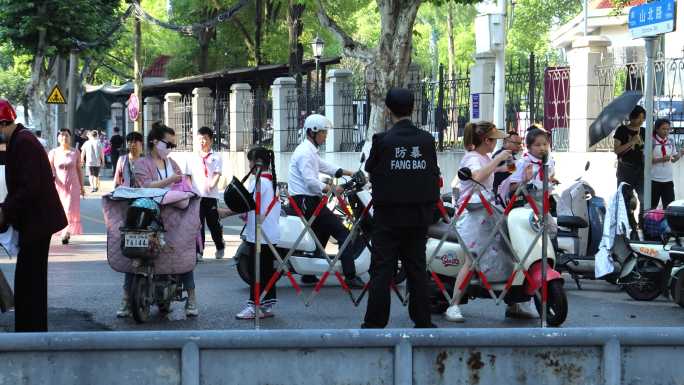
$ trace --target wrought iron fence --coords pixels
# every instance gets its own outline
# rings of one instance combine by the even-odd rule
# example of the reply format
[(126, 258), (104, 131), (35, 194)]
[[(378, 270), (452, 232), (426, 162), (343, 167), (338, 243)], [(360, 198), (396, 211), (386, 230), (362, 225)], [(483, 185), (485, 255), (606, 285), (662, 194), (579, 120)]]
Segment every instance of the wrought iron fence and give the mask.
[(520, 58), (510, 61), (506, 69), (505, 80), (506, 95), (505, 108), (506, 131), (516, 131), (523, 135), (528, 127), (535, 123), (541, 123), (544, 115), (544, 106), (541, 102), (544, 90), (543, 86), (544, 72), (548, 65), (548, 60), (539, 63), (534, 54), (530, 54), (528, 58)]
[(193, 147), (192, 110), (192, 94), (183, 94), (178, 101), (173, 103), (170, 109), (169, 124), (170, 127), (175, 130), (177, 139), (177, 151), (192, 151)]
[[(679, 148), (684, 144), (684, 58), (668, 58), (658, 57), (654, 63), (654, 92), (653, 115), (655, 119), (663, 118), (671, 121), (672, 133)], [(624, 62), (611, 56), (607, 55), (599, 66), (594, 69), (597, 77), (599, 86), (598, 93), (598, 99), (601, 109), (608, 105), (614, 98), (627, 91), (643, 91), (643, 87), (646, 68), (645, 62)], [(613, 147), (612, 135), (610, 135), (595, 146), (595, 151), (612, 151)], [(643, 106), (643, 99), (638, 103)]]
[[(307, 116), (316, 113), (324, 114), (323, 98), (317, 87), (305, 87), (297, 89), (289, 90), (286, 101), (287, 107), (287, 141), (285, 151), (289, 152), (294, 151), (297, 146), (301, 141), (301, 134), (304, 122)], [(323, 144), (321, 151), (325, 149)]]
[(341, 90), (342, 118), (342, 127), (335, 127), (341, 134), (340, 152), (356, 152), (361, 151), (366, 137), (369, 122), (371, 105), (370, 104), (370, 97), (365, 87), (357, 88), (352, 83)]
[(453, 79), (444, 79), (444, 68), (440, 64), (439, 80), (435, 81), (426, 80), (408, 85), (414, 94), (414, 112), (412, 118), (416, 125), (432, 134), (440, 151), (447, 150), (463, 150), (463, 130), (470, 117), (470, 75), (468, 70), (459, 70)]
[(272, 148), (273, 142), (273, 121), (271, 89), (256, 88), (253, 93), (251, 99), (253, 108), (252, 133), (252, 144), (269, 147)]
[(211, 99), (205, 99), (205, 106), (204, 110), (206, 114), (205, 120), (207, 123), (206, 125), (212, 128), (215, 133), (213, 147), (213, 151), (228, 151), (230, 148), (230, 115), (229, 92), (225, 90), (214, 89)]

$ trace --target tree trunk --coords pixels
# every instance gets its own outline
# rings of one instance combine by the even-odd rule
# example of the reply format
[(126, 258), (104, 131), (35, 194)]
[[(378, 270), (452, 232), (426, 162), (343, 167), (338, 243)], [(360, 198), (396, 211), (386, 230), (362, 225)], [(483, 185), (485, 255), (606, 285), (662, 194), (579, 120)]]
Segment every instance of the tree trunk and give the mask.
[(198, 64), (198, 69), (200, 74), (208, 73), (208, 68), (209, 44), (211, 37), (207, 31), (201, 31), (198, 36), (199, 49)]
[(448, 78), (449, 80), (454, 79), (455, 75), (455, 48), (454, 33), (453, 8), (454, 6), (453, 1), (448, 1), (447, 6), (447, 21), (448, 43), (448, 61), (449, 71)]
[(302, 62), (301, 61), (301, 45), (299, 41), (303, 28), (301, 17), (305, 9), (305, 4), (294, 4), (294, 0), (289, 0), (287, 16), (289, 57), (288, 59), (289, 71), (290, 75), (296, 79), (297, 83), (297, 88), (300, 89), (302, 84), (301, 67)]
[[(44, 62), (45, 60), (45, 44), (46, 32), (45, 28), (39, 28), (39, 34), (38, 41), (32, 65), (31, 77), (26, 92), (29, 105), (24, 108), (30, 108), (33, 116), (32, 122), (35, 129), (40, 130), (46, 138), (50, 138), (54, 136), (53, 131), (48, 123), (47, 93), (46, 88), (47, 84), (48, 72), (45, 68)], [(44, 15), (46, 8), (45, 4), (41, 4), (38, 9), (38, 15)]]
[(262, 15), (263, 11), (263, 7), (262, 0), (256, 0), (255, 5), (256, 9), (255, 20), (255, 37), (254, 41), (255, 53), (255, 57), (256, 65), (258, 66), (262, 64), (261, 49), (262, 31), (263, 19)]

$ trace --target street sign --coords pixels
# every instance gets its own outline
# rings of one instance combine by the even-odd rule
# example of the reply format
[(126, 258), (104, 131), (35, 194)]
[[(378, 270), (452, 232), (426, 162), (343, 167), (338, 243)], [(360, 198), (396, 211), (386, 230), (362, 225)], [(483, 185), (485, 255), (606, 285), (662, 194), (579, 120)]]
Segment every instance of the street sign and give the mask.
[(47, 104), (66, 104), (65, 98), (64, 98), (63, 94), (58, 85), (55, 85), (52, 90), (47, 100)]
[(659, 0), (637, 6), (631, 8), (629, 14), (629, 29), (633, 38), (639, 38), (656, 36), (665, 33), (675, 31), (675, 16), (676, 4), (675, 0)]
[(129, 98), (128, 101), (128, 111), (129, 119), (132, 121), (137, 121), (139, 117), (139, 100), (136, 94), (132, 93)]
[(479, 119), (480, 117), (480, 95), (479, 93), (475, 93), (471, 95), (472, 99), (472, 119)]

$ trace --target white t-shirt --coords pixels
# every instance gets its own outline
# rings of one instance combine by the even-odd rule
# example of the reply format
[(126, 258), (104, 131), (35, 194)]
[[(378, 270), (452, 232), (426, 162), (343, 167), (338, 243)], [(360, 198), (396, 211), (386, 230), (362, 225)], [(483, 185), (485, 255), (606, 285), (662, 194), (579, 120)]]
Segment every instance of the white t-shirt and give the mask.
[[(264, 218), (262, 224), (262, 229), (272, 244), (277, 245), (280, 237), (279, 224), (279, 220), (281, 209), (280, 201), (278, 196), (274, 194), (271, 176), (270, 174), (262, 174), (260, 179), (261, 199), (260, 205), (261, 215), (265, 215), (270, 205), (275, 201), (271, 210)], [(245, 234), (247, 242), (255, 243), (255, 211), (253, 210), (248, 213)], [(253, 191), (254, 200), (256, 199), (255, 182), (253, 177), (247, 190)], [(261, 244), (267, 244), (266, 240), (263, 236), (259, 239)]]
[(85, 154), (85, 166), (90, 167), (100, 167), (102, 166), (100, 161), (103, 151), (101, 143), (97, 140), (90, 139), (84, 143), (81, 150), (82, 153)]
[(211, 152), (205, 156), (203, 156), (198, 153), (193, 153), (188, 159), (186, 166), (186, 174), (191, 175), (192, 179), (193, 188), (198, 191), (200, 196), (206, 198), (220, 198), (217, 185), (210, 189), (208, 186), (216, 174), (221, 175), (222, 173), (222, 160), (219, 154)]
[[(459, 167), (459, 169), (466, 167), (470, 169), (474, 174), (474, 172), (483, 168), (493, 161), (489, 155), (483, 155), (475, 151), (468, 151), (461, 160)], [(460, 181), (459, 187), (460, 193), (458, 205), (460, 205), (465, 198), (472, 193), (476, 186), (480, 189), (483, 195), (491, 202), (492, 200), (491, 194), (487, 191), (482, 191), (482, 188), (473, 181)], [(493, 189), (494, 177), (493, 171), (482, 183), (490, 192)], [(470, 202), (476, 203), (480, 202), (479, 195), (474, 195), (470, 198)]]
[[(652, 164), (651, 173), (651, 180), (658, 182), (669, 182), (673, 181), (673, 163), (669, 161), (661, 163)], [(665, 158), (662, 153), (662, 145), (658, 138), (654, 137), (653, 144), (653, 158), (654, 160), (658, 159), (669, 158), (677, 152), (674, 142), (669, 135), (664, 144), (666, 152)]]
[[(530, 165), (532, 165), (532, 171), (533, 179), (528, 182), (538, 190), (543, 190), (543, 185), (542, 174), (538, 173), (542, 163), (541, 160), (528, 153), (527, 153), (521, 158), (516, 161), (516, 169), (510, 177), (510, 181), (513, 183), (521, 183), (524, 178), (524, 170)], [(547, 163), (548, 165), (548, 177), (555, 175), (555, 161), (549, 156)], [(548, 188), (553, 189), (553, 187), (550, 183)]]

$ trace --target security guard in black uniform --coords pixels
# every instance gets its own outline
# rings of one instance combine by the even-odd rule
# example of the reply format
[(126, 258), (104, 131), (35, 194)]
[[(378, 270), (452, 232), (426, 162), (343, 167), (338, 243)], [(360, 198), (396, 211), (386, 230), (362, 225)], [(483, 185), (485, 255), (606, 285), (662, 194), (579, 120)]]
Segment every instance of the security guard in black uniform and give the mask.
[(370, 175), (374, 209), (374, 228), (372, 236), (372, 249), (371, 276), (367, 309), (362, 328), (383, 328), (388, 324), (390, 308), (390, 284), (397, 266), (397, 258), (401, 258), (402, 264), (406, 268), (410, 298), (409, 313), (417, 328), (436, 327), (431, 323), (428, 295), (428, 279), (425, 253), (427, 228), (433, 221), (436, 203), (439, 198), (439, 170), (433, 137), (428, 132), (418, 129), (410, 120), (414, 104), (413, 93), (404, 88), (391, 88), (386, 97), (385, 104), (394, 125), (390, 130), (373, 136), (372, 145), (365, 169)]

